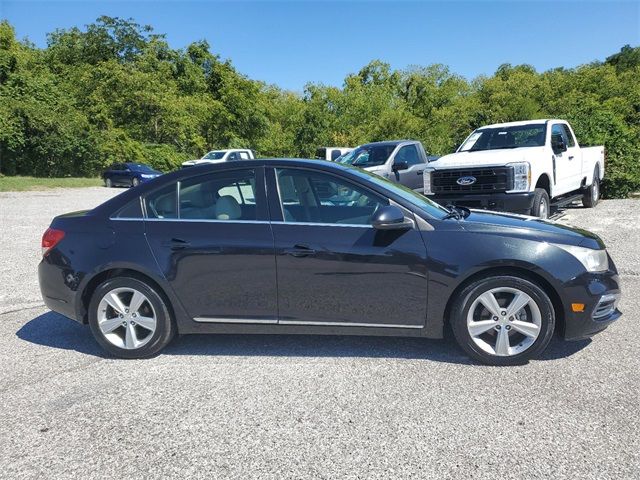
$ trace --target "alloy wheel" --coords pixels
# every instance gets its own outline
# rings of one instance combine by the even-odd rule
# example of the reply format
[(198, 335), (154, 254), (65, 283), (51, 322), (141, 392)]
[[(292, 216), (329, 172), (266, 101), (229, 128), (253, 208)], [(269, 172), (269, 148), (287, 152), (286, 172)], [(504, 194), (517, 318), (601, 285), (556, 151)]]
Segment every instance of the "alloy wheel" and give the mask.
[(157, 326), (157, 317), (154, 309), (148, 298), (143, 293), (133, 288), (123, 287), (113, 289), (105, 294), (98, 305), (98, 325), (105, 339), (113, 345), (120, 348), (131, 350), (140, 348), (147, 344), (152, 338)]
[(492, 355), (501, 356), (515, 356), (527, 350), (534, 344), (541, 332), (542, 320), (540, 308), (531, 296), (519, 289), (508, 287), (490, 289), (475, 299), (468, 311), (467, 318), (467, 327), (469, 335), (475, 344), (484, 351)]

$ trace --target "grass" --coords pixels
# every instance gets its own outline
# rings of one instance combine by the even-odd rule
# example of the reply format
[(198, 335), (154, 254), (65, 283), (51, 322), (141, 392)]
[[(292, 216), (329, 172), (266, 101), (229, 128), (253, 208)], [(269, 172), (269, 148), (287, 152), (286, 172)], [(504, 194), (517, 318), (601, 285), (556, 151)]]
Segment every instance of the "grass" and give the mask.
[(98, 178), (78, 178), (74, 177), (56, 178), (45, 178), (18, 176), (0, 176), (0, 192), (15, 191), (20, 191), (43, 190), (55, 188), (67, 188), (90, 187), (99, 186), (103, 184), (102, 180)]

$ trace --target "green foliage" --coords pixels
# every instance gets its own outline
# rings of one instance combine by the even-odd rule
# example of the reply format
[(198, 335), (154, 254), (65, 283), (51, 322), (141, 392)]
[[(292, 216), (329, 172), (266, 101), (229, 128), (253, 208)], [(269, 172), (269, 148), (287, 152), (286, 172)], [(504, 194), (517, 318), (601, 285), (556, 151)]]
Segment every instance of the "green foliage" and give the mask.
[(0, 21), (0, 172), (9, 175), (64, 176), (94, 176), (111, 163), (127, 161), (146, 163), (165, 171), (175, 169), (186, 159), (197, 158), (211, 148), (249, 147), (263, 156), (312, 157), (319, 146), (353, 146), (370, 141), (411, 137), (422, 141), (431, 154), (445, 154), (454, 150), (474, 128), (488, 123), (550, 117), (569, 119), (581, 144), (605, 144), (607, 151), (607, 170), (604, 191), (608, 196), (621, 196), (640, 189), (640, 48), (627, 45), (606, 60), (572, 69), (561, 68), (539, 73), (529, 65), (501, 65), (493, 75), (469, 81), (452, 73), (443, 65), (416, 66), (397, 71), (377, 59), (346, 77), (341, 88), (310, 83), (300, 95), (252, 80), (237, 72), (230, 61), (221, 60), (203, 39), (179, 50), (170, 48), (163, 36), (130, 20), (102, 17), (84, 29), (72, 28), (51, 32), (45, 50), (17, 40), (9, 22)]

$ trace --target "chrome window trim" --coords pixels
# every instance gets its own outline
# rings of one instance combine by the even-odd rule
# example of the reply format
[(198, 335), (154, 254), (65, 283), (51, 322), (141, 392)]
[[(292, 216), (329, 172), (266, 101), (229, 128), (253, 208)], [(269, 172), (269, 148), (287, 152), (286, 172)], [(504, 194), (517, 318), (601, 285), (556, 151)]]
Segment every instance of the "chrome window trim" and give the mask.
[(297, 222), (276, 221), (272, 221), (271, 224), (288, 225), (311, 226), (334, 227), (348, 227), (355, 228), (353, 227), (362, 228), (375, 228), (370, 224), (345, 224), (333, 223)]

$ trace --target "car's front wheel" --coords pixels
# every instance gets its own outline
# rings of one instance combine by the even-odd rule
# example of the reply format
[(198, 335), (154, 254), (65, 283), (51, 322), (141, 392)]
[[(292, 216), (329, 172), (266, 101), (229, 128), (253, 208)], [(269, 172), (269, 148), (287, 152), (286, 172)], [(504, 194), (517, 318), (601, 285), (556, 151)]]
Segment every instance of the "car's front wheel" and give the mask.
[(135, 187), (139, 185), (140, 184), (140, 180), (138, 178), (134, 177), (132, 180), (132, 187)]
[(136, 278), (128, 277), (115, 277), (104, 282), (94, 291), (89, 307), (89, 323), (93, 334), (98, 343), (112, 355), (123, 358), (145, 358), (155, 355), (169, 343), (175, 334), (175, 327), (164, 298), (151, 286)]
[(105, 181), (105, 187), (110, 188), (113, 186), (112, 181), (110, 178), (106, 178)]
[(472, 358), (489, 365), (516, 365), (525, 363), (543, 352), (552, 338), (555, 325), (555, 317), (553, 305), (545, 291), (533, 282), (516, 276), (500, 276), (473, 282), (464, 288), (452, 306), (450, 320), (454, 335), (461, 348)]

